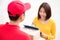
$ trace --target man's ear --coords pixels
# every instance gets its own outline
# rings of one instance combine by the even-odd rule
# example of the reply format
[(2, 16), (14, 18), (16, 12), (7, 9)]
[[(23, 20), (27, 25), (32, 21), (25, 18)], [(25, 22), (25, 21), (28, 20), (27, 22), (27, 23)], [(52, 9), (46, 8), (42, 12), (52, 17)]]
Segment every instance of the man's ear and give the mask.
[(22, 21), (22, 15), (20, 15), (18, 19), (18, 20)]
[(20, 15), (19, 20), (21, 21), (25, 20), (24, 19), (25, 14), (21, 14), (23, 15)]
[(21, 20), (22, 18), (22, 16), (18, 16), (20, 17), (17, 19)]

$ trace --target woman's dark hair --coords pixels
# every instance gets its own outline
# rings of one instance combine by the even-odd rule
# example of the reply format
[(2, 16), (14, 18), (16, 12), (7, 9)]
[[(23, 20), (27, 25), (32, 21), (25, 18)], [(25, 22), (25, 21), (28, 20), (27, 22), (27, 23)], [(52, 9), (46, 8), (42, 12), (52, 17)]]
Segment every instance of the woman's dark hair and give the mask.
[(43, 8), (44, 8), (44, 9), (46, 13), (46, 19), (45, 20), (49, 19), (51, 16), (51, 9), (48, 3), (45, 2), (41, 4), (38, 11), (38, 19), (41, 18), (39, 14), (40, 9)]
[[(9, 16), (10, 20), (15, 21), (19, 18), (19, 15), (15, 15), (17, 16)], [(11, 12), (8, 11), (8, 16), (9, 14), (12, 15)]]

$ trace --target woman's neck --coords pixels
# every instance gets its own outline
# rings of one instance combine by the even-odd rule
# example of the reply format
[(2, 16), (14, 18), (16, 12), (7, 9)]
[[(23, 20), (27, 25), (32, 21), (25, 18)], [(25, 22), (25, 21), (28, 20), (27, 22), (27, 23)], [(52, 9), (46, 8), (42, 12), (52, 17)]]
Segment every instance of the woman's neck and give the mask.
[(41, 21), (46, 21), (45, 18), (40, 18)]
[(49, 20), (42, 19), (39, 20), (44, 24), (48, 22), (50, 20), (48, 19)]

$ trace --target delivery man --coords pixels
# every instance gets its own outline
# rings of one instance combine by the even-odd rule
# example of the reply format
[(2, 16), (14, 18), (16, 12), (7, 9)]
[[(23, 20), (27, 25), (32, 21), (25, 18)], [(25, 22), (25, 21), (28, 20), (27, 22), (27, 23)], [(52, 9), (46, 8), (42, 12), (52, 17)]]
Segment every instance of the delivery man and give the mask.
[(5, 23), (7, 24), (0, 25), (0, 40), (31, 40), (29, 35), (24, 32), (21, 31), (19, 26), (18, 26), (20, 22), (22, 22), (24, 20), (25, 16), (25, 11), (29, 9), (30, 8), (30, 4), (28, 3), (25, 4), (21, 2), (17, 1), (11, 1), (13, 2), (9, 3), (8, 7), (7, 10), (8, 8), (8, 13), (10, 21), (10, 22)]

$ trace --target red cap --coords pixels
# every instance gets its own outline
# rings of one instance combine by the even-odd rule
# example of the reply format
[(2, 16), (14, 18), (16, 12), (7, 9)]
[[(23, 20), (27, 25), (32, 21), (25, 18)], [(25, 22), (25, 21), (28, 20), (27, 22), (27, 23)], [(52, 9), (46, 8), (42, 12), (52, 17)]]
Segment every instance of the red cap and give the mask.
[(8, 10), (12, 15), (9, 14), (9, 16), (14, 16), (23, 14), (26, 10), (30, 9), (31, 5), (28, 3), (23, 3), (20, 1), (12, 1), (8, 6)]

